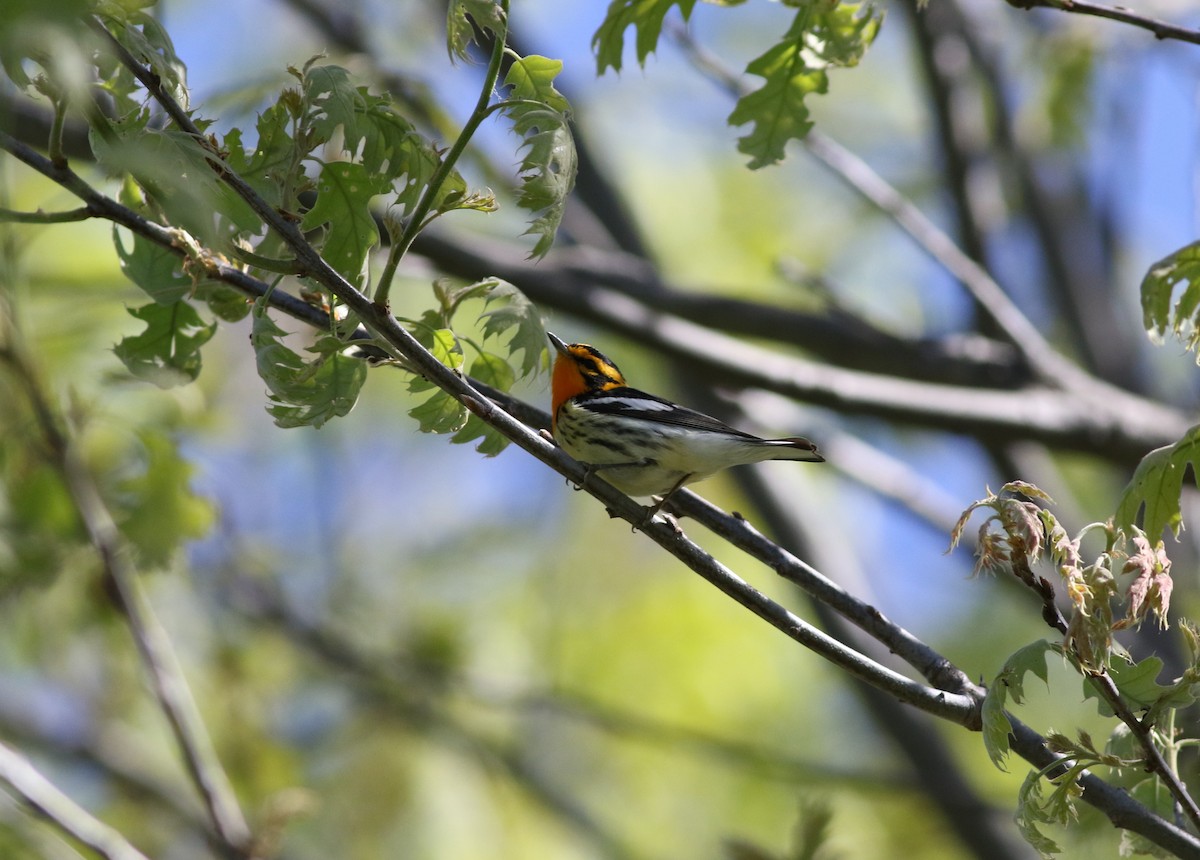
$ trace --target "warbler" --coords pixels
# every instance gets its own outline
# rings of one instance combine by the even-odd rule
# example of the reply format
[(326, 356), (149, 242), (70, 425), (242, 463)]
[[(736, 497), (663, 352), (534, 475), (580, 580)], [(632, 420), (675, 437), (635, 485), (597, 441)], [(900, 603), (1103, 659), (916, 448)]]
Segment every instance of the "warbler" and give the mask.
[(552, 334), (548, 334), (556, 354), (552, 375), (552, 435), (564, 450), (622, 492), (632, 496), (662, 496), (651, 515), (678, 489), (729, 467), (774, 459), (824, 463), (813, 442), (801, 437), (764, 439), (735, 429), (717, 419), (629, 386), (615, 363), (590, 345), (579, 343), (568, 344)]

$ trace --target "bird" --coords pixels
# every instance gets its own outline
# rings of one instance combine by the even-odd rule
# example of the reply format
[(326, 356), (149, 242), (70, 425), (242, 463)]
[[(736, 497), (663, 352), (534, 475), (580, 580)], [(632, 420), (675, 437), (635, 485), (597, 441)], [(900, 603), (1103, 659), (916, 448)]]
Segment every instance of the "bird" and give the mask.
[(818, 463), (825, 462), (814, 443), (802, 437), (765, 439), (736, 429), (715, 418), (629, 386), (616, 364), (592, 345), (566, 342), (551, 333), (547, 333), (555, 352), (551, 383), (552, 412), (551, 435), (565, 452), (619, 490), (633, 497), (657, 496), (662, 498), (651, 508), (650, 519), (680, 487), (704, 479), (728, 467), (772, 460), (789, 460)]

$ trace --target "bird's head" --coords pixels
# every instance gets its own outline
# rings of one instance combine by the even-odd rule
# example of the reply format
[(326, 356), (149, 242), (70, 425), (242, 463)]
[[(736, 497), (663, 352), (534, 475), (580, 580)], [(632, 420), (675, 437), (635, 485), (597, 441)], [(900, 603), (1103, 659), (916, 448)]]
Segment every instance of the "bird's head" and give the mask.
[(566, 343), (554, 335), (547, 333), (556, 353), (552, 375), (552, 414), (557, 414), (558, 408), (563, 402), (582, 393), (605, 390), (626, 385), (625, 379), (617, 366), (608, 358), (590, 345), (578, 343)]

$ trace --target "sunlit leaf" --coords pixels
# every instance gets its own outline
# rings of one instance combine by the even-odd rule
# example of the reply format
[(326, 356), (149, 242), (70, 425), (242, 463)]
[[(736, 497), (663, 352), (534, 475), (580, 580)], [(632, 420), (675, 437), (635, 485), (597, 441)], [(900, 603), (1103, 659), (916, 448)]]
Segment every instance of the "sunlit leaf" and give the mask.
[(877, 34), (882, 17), (870, 4), (829, 3), (824, 0), (804, 0), (783, 39), (749, 64), (745, 72), (764, 78), (763, 86), (741, 97), (727, 121), (734, 126), (753, 124), (751, 131), (739, 140), (738, 150), (751, 156), (749, 167), (755, 169), (781, 161), (785, 154), (785, 145), (789, 140), (803, 138), (812, 126), (805, 98), (828, 91), (828, 68), (854, 66)]
[(515, 131), (524, 138), (520, 168), (521, 186), (517, 204), (536, 215), (526, 233), (539, 236), (531, 255), (539, 258), (549, 251), (562, 218), (568, 196), (573, 188), (577, 171), (577, 156), (573, 137), (568, 124), (569, 103), (553, 86), (554, 79), (562, 70), (562, 62), (537, 55), (514, 60), (503, 83), (512, 90), (504, 103), (504, 112), (513, 122)]
[(541, 365), (543, 355), (547, 348), (547, 336), (537, 307), (517, 287), (498, 279), (491, 279), (491, 285), (484, 296), (486, 309), (480, 316), (485, 336), (497, 337), (512, 330), (512, 335), (507, 344), (510, 354), (523, 353), (520, 368), (521, 376), (527, 376), (537, 371)]
[[(1161, 340), (1169, 330), (1182, 340), (1189, 351), (1195, 351), (1200, 343), (1200, 328), (1197, 317), (1200, 306), (1200, 242), (1195, 242), (1182, 248), (1153, 264), (1145, 276), (1140, 287), (1145, 329), (1157, 340)], [(1177, 301), (1172, 307), (1173, 294), (1182, 284), (1183, 288)]]
[(1183, 524), (1180, 503), (1185, 475), (1190, 468), (1195, 481), (1200, 479), (1200, 424), (1193, 427), (1175, 444), (1154, 450), (1144, 457), (1121, 496), (1114, 519), (1115, 526), (1131, 532), (1141, 511), (1141, 528), (1150, 537), (1158, 539), (1168, 527), (1177, 537)]
[(1011, 722), (1005, 710), (1007, 694), (1002, 683), (995, 683), (988, 691), (983, 701), (981, 710), (982, 726), (982, 736), (986, 751), (994, 766), (1001, 770), (1007, 771), (1005, 761), (1010, 750), (1010, 736), (1012, 729)]
[(606, 11), (605, 18), (593, 37), (592, 46), (597, 58), (597, 74), (601, 75), (610, 67), (619, 72), (622, 67), (626, 32), (630, 26), (635, 27), (635, 44), (638, 63), (644, 65), (646, 58), (656, 50), (666, 15), (672, 7), (678, 6), (684, 21), (688, 20), (697, 0), (613, 0)]
[(448, 3), (447, 20), (447, 48), (452, 58), (470, 60), (470, 46), (476, 43), (476, 27), (483, 31), (491, 34), (493, 38), (503, 37), (506, 31), (506, 21), (503, 7), (493, 0), (452, 0)]

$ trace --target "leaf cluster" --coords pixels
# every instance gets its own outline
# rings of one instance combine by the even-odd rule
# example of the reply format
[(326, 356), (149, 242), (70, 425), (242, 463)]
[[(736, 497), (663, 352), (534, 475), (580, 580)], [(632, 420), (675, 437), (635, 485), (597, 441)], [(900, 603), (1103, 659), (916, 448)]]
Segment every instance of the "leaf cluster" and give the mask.
[[(464, 344), (476, 354), (465, 371), (475, 380), (501, 392), (508, 392), (519, 377), (529, 376), (541, 368), (545, 359), (547, 336), (536, 307), (514, 286), (498, 278), (491, 278), (465, 286), (456, 286), (446, 279), (433, 283), (437, 306), (425, 312), (419, 320), (409, 321), (418, 340), (446, 366), (458, 370), (466, 364)], [(409, 412), (423, 432), (452, 433), (451, 442), (459, 444), (479, 440), (475, 450), (492, 457), (507, 447), (507, 440), (446, 392), (419, 376), (413, 376), (408, 389), (415, 394), (428, 394), (428, 398)], [(522, 358), (517, 367), (499, 353), (454, 332), (453, 319), (464, 304), (470, 302), (483, 304), (478, 316), (484, 340), (499, 340), (508, 335), (505, 351), (509, 357), (522, 353)]]
[[(1085, 698), (1095, 699), (1103, 716), (1120, 718), (1107, 747), (1101, 751), (1085, 731), (1074, 740), (1052, 732), (1049, 746), (1061, 759), (1028, 775), (1019, 793), (1017, 820), (1024, 837), (1044, 856), (1052, 856), (1060, 850), (1040, 825), (1068, 823), (1076, 817), (1075, 801), (1081, 794), (1079, 779), (1089, 768), (1104, 767), (1119, 771), (1146, 766), (1146, 753), (1120, 741), (1127, 736), (1132, 714), (1141, 714), (1135, 726), (1165, 748), (1176, 743), (1169, 730), (1158, 732), (1155, 727), (1173, 724), (1174, 713), (1192, 704), (1200, 693), (1200, 637), (1187, 621), (1179, 623), (1190, 654), (1190, 664), (1180, 677), (1165, 685), (1158, 682), (1164, 661), (1153, 655), (1137, 662), (1113, 639), (1116, 632), (1139, 625), (1151, 615), (1165, 628), (1172, 594), (1171, 564), (1162, 541), (1153, 541), (1136, 526), (1129, 533), (1111, 523), (1089, 525), (1072, 539), (1048, 507), (1054, 502), (1036, 486), (1015, 481), (969, 506), (952, 530), (952, 548), (961, 538), (970, 516), (980, 508), (989, 511), (978, 535), (976, 573), (1015, 576), (1043, 599), (1043, 617), (1063, 635), (1060, 641), (1038, 640), (1011, 654), (989, 687), (982, 705), (983, 743), (994, 765), (1004, 770), (1013, 728), (1007, 708), (1025, 702), (1025, 680), (1029, 673), (1049, 684), (1046, 654), (1057, 654), (1080, 675)], [(1052, 563), (1071, 603), (1071, 616), (1064, 620), (1055, 609), (1053, 584), (1033, 571), (1042, 560)], [(1103, 548), (1089, 559), (1081, 548), (1087, 534), (1103, 535)], [(1157, 773), (1138, 784), (1143, 792), (1166, 794)]]
[[(828, 2), (824, 0), (790, 0), (784, 4), (797, 10), (783, 37), (745, 67), (745, 74), (763, 78), (762, 86), (742, 95), (727, 120), (731, 126), (751, 125), (751, 130), (739, 140), (738, 149), (750, 157), (749, 168), (756, 169), (782, 161), (788, 141), (804, 138), (813, 125), (806, 100), (811, 95), (824, 95), (828, 90), (828, 71), (833, 68), (856, 66), (878, 33), (883, 14), (869, 3)], [(635, 32), (636, 58), (641, 65), (657, 47), (667, 13), (677, 5), (685, 22), (691, 16), (696, 0), (613, 0), (593, 39), (598, 73), (603, 74), (609, 68), (621, 70), (626, 33), (631, 26)]]

